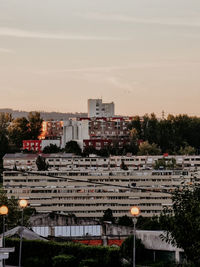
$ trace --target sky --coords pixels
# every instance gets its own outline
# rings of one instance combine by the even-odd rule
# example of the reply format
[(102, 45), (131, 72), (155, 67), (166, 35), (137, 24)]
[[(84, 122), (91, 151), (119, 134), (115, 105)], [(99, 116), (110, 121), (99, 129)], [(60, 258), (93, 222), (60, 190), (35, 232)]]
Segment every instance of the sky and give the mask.
[(0, 108), (10, 108), (29, 111), (33, 110), (67, 112), (87, 112), (87, 98), (102, 98), (105, 103), (114, 101), (116, 114), (125, 115), (141, 115), (154, 112), (160, 117), (162, 112), (176, 114), (183, 113), (200, 116), (200, 15), (200, 0), (194, 0), (38, 0), (0, 0)]

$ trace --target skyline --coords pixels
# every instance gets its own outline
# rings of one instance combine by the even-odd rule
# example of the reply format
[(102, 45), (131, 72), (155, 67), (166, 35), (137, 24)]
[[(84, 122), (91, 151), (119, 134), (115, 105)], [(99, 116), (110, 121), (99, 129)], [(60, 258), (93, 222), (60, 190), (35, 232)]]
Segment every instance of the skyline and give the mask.
[(196, 0), (176, 0), (172, 2), (155, 0), (126, 0), (126, 4), (121, 0), (100, 1), (94, 0), (77, 0), (59, 1), (47, 0), (41, 1), (25, 0), (1, 0), (0, 5), (0, 108), (10, 108), (29, 111), (33, 110), (67, 112), (87, 112), (87, 98), (103, 98), (104, 102), (115, 102), (116, 114), (127, 115), (153, 113), (161, 117), (161, 112), (176, 114), (183, 113), (200, 116), (199, 105), (200, 89), (199, 91), (200, 79), (198, 71), (200, 63), (200, 20), (199, 16), (200, 2)]

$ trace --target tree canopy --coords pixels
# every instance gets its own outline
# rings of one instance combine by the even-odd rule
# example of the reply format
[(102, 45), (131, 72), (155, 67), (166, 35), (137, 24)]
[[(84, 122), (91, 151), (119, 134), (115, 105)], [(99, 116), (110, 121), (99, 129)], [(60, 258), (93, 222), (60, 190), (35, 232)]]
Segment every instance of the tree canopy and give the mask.
[(43, 157), (39, 155), (36, 160), (36, 163), (38, 171), (44, 171), (48, 170), (48, 166), (49, 167), (45, 160), (45, 158), (43, 158)]
[[(151, 115), (145, 114), (143, 117), (135, 116), (129, 126), (131, 132), (135, 128), (136, 133), (135, 137), (139, 140), (143, 141), (148, 141), (149, 144), (155, 144), (161, 149), (161, 153), (165, 153), (176, 154), (181, 151), (181, 147), (183, 149), (188, 146), (193, 148), (193, 150), (190, 149), (188, 153), (194, 154), (200, 147), (200, 117), (191, 117), (185, 114), (181, 115), (173, 116), (170, 113), (166, 119), (158, 119), (153, 112)], [(189, 150), (188, 149), (182, 152), (185, 153)]]
[(30, 112), (28, 116), (28, 119), (24, 117), (14, 119), (11, 123), (8, 128), (8, 133), (10, 141), (18, 148), (21, 148), (22, 146), (22, 141), (25, 140), (37, 140), (41, 132), (42, 122), (43, 121), (40, 116), (40, 113), (38, 112)]
[(51, 144), (48, 146), (44, 147), (43, 152), (44, 153), (46, 154), (51, 153), (57, 153), (61, 152), (61, 149), (55, 144)]
[(114, 218), (112, 210), (108, 208), (108, 209), (105, 210), (102, 218), (102, 221), (108, 221), (114, 223), (115, 223), (115, 218)]
[(186, 256), (188, 260), (192, 262), (196, 266), (200, 266), (200, 259), (199, 255), (200, 251), (200, 185), (191, 184), (178, 189), (173, 193), (172, 198), (173, 203), (172, 208), (168, 208), (164, 210), (163, 214), (161, 215), (162, 219), (163, 228), (167, 230), (163, 238), (167, 241), (179, 247), (179, 248), (183, 248)]
[(81, 149), (79, 145), (76, 141), (70, 141), (66, 143), (65, 149), (64, 149), (66, 153), (73, 153), (77, 155), (81, 155)]
[[(8, 207), (8, 213), (6, 216), (6, 230), (11, 229), (17, 226), (21, 225), (21, 216), (22, 216), (21, 212), (21, 208), (20, 208), (18, 203), (18, 199), (14, 198), (8, 199), (4, 191), (0, 191), (0, 206), (5, 205)], [(28, 226), (30, 216), (35, 213), (35, 209), (28, 207), (24, 209), (24, 225), (27, 226)], [(2, 220), (0, 220), (0, 232), (2, 232)]]

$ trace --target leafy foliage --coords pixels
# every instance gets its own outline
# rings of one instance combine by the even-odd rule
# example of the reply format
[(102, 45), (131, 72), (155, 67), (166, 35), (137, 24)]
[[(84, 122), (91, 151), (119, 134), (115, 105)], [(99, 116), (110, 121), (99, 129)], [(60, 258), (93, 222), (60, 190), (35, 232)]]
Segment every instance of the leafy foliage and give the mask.
[(81, 155), (81, 149), (77, 142), (75, 141), (70, 141), (66, 143), (65, 150), (66, 153), (73, 153), (77, 155)]
[(25, 140), (37, 140), (41, 132), (42, 119), (40, 117), (40, 113), (38, 112), (30, 112), (28, 116), (28, 119), (24, 117), (14, 119), (8, 128), (8, 132), (10, 141), (18, 148), (21, 148), (22, 146), (22, 141)]
[(186, 145), (185, 147), (181, 147), (179, 151), (179, 154), (182, 155), (195, 155), (196, 149), (194, 147)]
[(176, 166), (176, 160), (177, 159), (173, 158), (169, 160), (169, 159), (162, 158), (160, 159), (159, 159), (155, 162), (154, 169), (158, 170), (159, 169), (165, 169), (163, 170), (169, 169), (171, 170), (175, 168)]
[(165, 235), (163, 238), (167, 241), (178, 246), (178, 247), (183, 248), (188, 260), (192, 262), (196, 266), (200, 266), (200, 260), (199, 256), (200, 250), (200, 185), (191, 185), (189, 186), (185, 186), (181, 189), (177, 189), (173, 194), (172, 199), (173, 203), (172, 208), (165, 209), (162, 216), (162, 223), (165, 229), (167, 230)]
[[(141, 119), (139, 116), (135, 116), (132, 121), (129, 127), (131, 131), (134, 129), (136, 130), (136, 136), (137, 140), (147, 141), (151, 144), (157, 144), (158, 147), (160, 147), (162, 153), (176, 154), (180, 151), (182, 147), (182, 153), (187, 153), (187, 149), (185, 152), (184, 149), (185, 147), (190, 146), (196, 150), (192, 150), (193, 154), (200, 146), (200, 140), (199, 136), (200, 130), (200, 118), (196, 117), (190, 117), (187, 115), (180, 115), (174, 116), (169, 114), (167, 118), (160, 120), (156, 118), (155, 114), (149, 114), (151, 115), (145, 114)], [(190, 154), (191, 153), (191, 149), (189, 149)]]
[(121, 217), (120, 216), (117, 223), (120, 225), (125, 226), (132, 226), (133, 224), (133, 222), (131, 218), (126, 215), (125, 215)]
[(128, 170), (128, 168), (123, 159), (121, 162), (120, 168), (123, 170)]
[(108, 210), (107, 208), (104, 212), (103, 218), (102, 216), (102, 221), (109, 221), (113, 223), (115, 223), (115, 218), (113, 216), (112, 210), (108, 208)]
[(39, 155), (36, 160), (36, 163), (38, 171), (44, 171), (48, 170), (48, 165), (45, 160), (45, 158), (43, 158), (43, 157)]
[(61, 152), (61, 149), (55, 144), (51, 144), (48, 146), (44, 147), (43, 152), (44, 153), (46, 154), (51, 153), (57, 153)]
[[(118, 248), (114, 248), (99, 246), (87, 246), (75, 243), (59, 243), (51, 241), (47, 242), (35, 240), (36, 241), (27, 240), (23, 240), (23, 246), (22, 265), (25, 267), (29, 267), (32, 265), (29, 265), (32, 259), (36, 259), (34, 266), (46, 267), (47, 266), (51, 267), (56, 266), (64, 266), (62, 265), (58, 265), (59, 263), (62, 264), (65, 262), (65, 266), (68, 266), (65, 261), (71, 262), (75, 260), (74, 266), (81, 267), (85, 266), (92, 267), (121, 267), (120, 256)], [(6, 246), (11, 247), (15, 247), (15, 252), (10, 254), (8, 261), (9, 265), (18, 265), (19, 245), (19, 239), (6, 239)], [(37, 259), (40, 259), (39, 263)]]
[(137, 224), (136, 225), (137, 229), (144, 230), (163, 230), (163, 226), (161, 222), (162, 220), (161, 216), (160, 219), (158, 216), (148, 217), (139, 216), (137, 220)]
[(76, 258), (74, 256), (70, 255), (61, 255), (53, 257), (53, 267), (66, 267), (66, 266), (70, 267), (74, 267), (76, 264)]
[(149, 142), (147, 141), (140, 143), (139, 148), (138, 155), (159, 155), (161, 154), (161, 150), (160, 149), (155, 143), (149, 144)]
[[(132, 262), (133, 256), (133, 235), (131, 236), (129, 236), (123, 243), (120, 248), (120, 253), (122, 258), (125, 258), (128, 262)], [(145, 249), (144, 245), (142, 244), (141, 240), (136, 238), (136, 263), (139, 262), (141, 262), (144, 255)]]
[[(7, 197), (4, 191), (0, 191), (0, 206), (5, 205), (8, 207), (8, 215), (6, 215), (6, 226), (7, 230), (10, 229), (11, 229), (19, 225), (21, 225), (21, 221), (22, 211), (18, 203), (18, 199), (13, 198), (9, 199)], [(28, 207), (24, 209), (24, 225), (27, 226), (28, 226), (29, 222), (29, 219), (32, 214), (35, 213), (35, 209)], [(2, 220), (0, 220), (0, 230), (2, 233)]]

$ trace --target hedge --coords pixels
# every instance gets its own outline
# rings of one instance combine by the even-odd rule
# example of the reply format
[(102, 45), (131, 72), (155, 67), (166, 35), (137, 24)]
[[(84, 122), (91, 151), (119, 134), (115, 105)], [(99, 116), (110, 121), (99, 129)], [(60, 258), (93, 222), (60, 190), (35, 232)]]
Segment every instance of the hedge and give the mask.
[[(27, 267), (32, 267), (36, 266), (45, 267), (53, 267), (55, 263), (55, 256), (66, 255), (70, 255), (74, 257), (77, 263), (73, 265), (78, 267), (78, 265), (83, 264), (83, 260), (94, 260), (96, 263), (95, 267), (121, 267), (119, 248), (114, 248), (102, 246), (88, 246), (76, 243), (68, 242), (61, 243), (50, 241), (46, 242), (37, 240), (23, 240), (22, 253), (22, 266)], [(9, 265), (18, 265), (19, 243), (19, 239), (6, 239), (6, 247), (15, 247), (15, 252), (10, 254), (9, 259), (5, 262)]]

